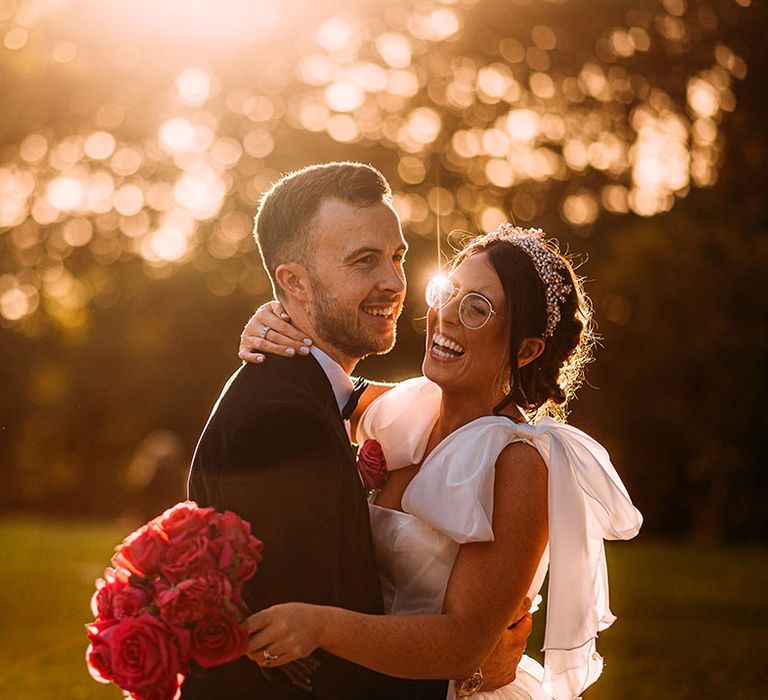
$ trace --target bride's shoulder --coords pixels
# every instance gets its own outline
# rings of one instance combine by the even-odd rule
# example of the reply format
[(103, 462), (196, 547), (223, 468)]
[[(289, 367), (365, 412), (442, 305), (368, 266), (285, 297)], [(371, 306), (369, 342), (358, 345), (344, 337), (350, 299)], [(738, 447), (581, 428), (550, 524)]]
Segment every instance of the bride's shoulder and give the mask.
[(495, 468), (495, 485), (497, 491), (505, 492), (516, 500), (520, 498), (528, 499), (535, 494), (546, 496), (548, 477), (548, 467), (539, 450), (533, 445), (527, 442), (516, 441), (508, 444), (503, 448), (496, 459)]
[(514, 441), (506, 445), (501, 451), (496, 462), (496, 467), (503, 469), (541, 469), (546, 471), (546, 464), (544, 459), (538, 449), (532, 443), (521, 441)]

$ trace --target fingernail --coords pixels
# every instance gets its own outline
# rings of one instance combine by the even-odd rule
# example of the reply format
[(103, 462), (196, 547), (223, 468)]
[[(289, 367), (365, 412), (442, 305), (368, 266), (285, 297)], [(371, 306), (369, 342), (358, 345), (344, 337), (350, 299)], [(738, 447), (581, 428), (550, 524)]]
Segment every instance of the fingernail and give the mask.
[(309, 348), (304, 346), (299, 348), (299, 353), (302, 355), (308, 355), (309, 353)]
[(257, 357), (256, 355), (255, 361), (259, 363), (263, 362), (265, 358), (264, 357), (263, 355), (258, 355)]
[(304, 338), (303, 341), (304, 344), (308, 346), (310, 346), (314, 343), (313, 342), (310, 338)]
[(283, 312), (280, 314), (281, 318), (288, 320), (290, 318), (288, 313), (284, 312)]
[(285, 355), (291, 356), (295, 355), (295, 350), (292, 348), (287, 348), (285, 352), (287, 354)]

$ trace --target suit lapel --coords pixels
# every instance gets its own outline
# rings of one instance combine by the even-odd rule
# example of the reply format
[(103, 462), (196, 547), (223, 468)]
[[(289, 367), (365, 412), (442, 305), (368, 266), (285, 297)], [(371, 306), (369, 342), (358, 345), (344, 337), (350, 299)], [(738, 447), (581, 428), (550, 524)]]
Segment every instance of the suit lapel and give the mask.
[(304, 362), (311, 363), (312, 371), (310, 376), (314, 388), (321, 399), (324, 410), (334, 431), (353, 463), (356, 461), (356, 454), (352, 446), (339, 410), (331, 384), (324, 370), (316, 359), (311, 354)]

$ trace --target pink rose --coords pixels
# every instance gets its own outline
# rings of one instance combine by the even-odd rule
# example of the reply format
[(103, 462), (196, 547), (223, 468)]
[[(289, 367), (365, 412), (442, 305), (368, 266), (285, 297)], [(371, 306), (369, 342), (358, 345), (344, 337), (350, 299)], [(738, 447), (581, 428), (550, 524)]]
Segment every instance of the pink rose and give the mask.
[(371, 439), (367, 439), (360, 448), (357, 459), (358, 468), (366, 488), (370, 490), (379, 489), (386, 483), (388, 473), (386, 467), (386, 460), (381, 446), (378, 441)]
[(194, 627), (191, 634), (191, 658), (201, 666), (205, 668), (211, 668), (234, 660), (242, 656), (247, 648), (248, 635), (245, 627), (233, 616), (211, 608), (206, 614)]
[(103, 636), (109, 645), (112, 679), (121, 689), (147, 697), (171, 700), (178, 689), (177, 680), (178, 674), (183, 673), (188, 661), (190, 645), (190, 636), (188, 631), (171, 627), (149, 614), (145, 613), (137, 617), (127, 618), (110, 627)]
[(173, 539), (181, 535), (195, 535), (202, 527), (206, 526), (215, 512), (213, 508), (201, 508), (191, 501), (184, 501), (165, 511), (162, 515), (155, 519), (155, 523), (167, 534), (169, 539)]
[(159, 565), (167, 547), (167, 536), (151, 523), (140, 528), (126, 538), (122, 544), (117, 547), (116, 552), (112, 559), (114, 567), (121, 567), (134, 574), (141, 576), (152, 576), (159, 573)]
[(200, 534), (193, 538), (185, 539), (178, 538), (171, 541), (166, 549), (164, 559), (160, 565), (160, 569), (165, 577), (174, 583), (217, 569), (217, 563), (208, 548), (209, 541), (204, 535)]
[(171, 626), (186, 626), (201, 619), (209, 607), (220, 607), (226, 604), (232, 598), (232, 585), (226, 576), (216, 571), (211, 571), (201, 576), (183, 581), (173, 588), (168, 588), (159, 593), (157, 600), (161, 618)]

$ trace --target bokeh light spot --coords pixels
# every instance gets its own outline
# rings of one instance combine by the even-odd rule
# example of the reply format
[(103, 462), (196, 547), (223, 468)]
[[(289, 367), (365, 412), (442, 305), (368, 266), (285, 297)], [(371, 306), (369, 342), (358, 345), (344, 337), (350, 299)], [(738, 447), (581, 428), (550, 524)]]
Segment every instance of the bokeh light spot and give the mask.
[(27, 31), (20, 27), (15, 27), (6, 33), (4, 37), (4, 46), (10, 50), (18, 50), (23, 48), (27, 43), (29, 37)]
[(76, 58), (78, 49), (76, 44), (70, 41), (60, 41), (54, 47), (52, 53), (52, 57), (54, 61), (64, 64), (72, 62)]
[(563, 214), (568, 221), (575, 226), (584, 226), (593, 223), (596, 219), (599, 212), (597, 203), (592, 195), (585, 192), (579, 194), (567, 196), (563, 204)]
[(328, 120), (327, 129), (328, 134), (336, 141), (341, 142), (351, 142), (356, 140), (359, 136), (359, 130), (357, 124), (353, 118), (348, 115), (342, 114), (338, 114), (333, 116)]
[(200, 105), (208, 99), (211, 93), (211, 76), (205, 71), (199, 68), (194, 67), (190, 67), (181, 72), (177, 77), (175, 83), (178, 99), (182, 104), (191, 105)]
[(170, 153), (189, 150), (194, 146), (195, 140), (195, 127), (189, 120), (179, 117), (174, 117), (164, 122), (160, 128), (159, 134), (160, 146)]
[(326, 88), (325, 95), (326, 101), (331, 109), (340, 112), (351, 112), (355, 110), (363, 104), (365, 97), (363, 90), (355, 83), (344, 81), (340, 81), (331, 84)]
[(46, 137), (40, 134), (31, 134), (22, 141), (20, 148), (20, 155), (22, 159), (28, 162), (35, 162), (39, 161), (46, 155), (48, 148), (48, 143)]
[(339, 51), (347, 47), (353, 36), (353, 28), (351, 23), (347, 20), (341, 17), (332, 17), (322, 23), (317, 32), (317, 41), (325, 50), (330, 52)]
[(61, 211), (68, 211), (75, 210), (81, 207), (85, 198), (85, 189), (82, 181), (76, 178), (63, 176), (63, 177), (56, 178), (49, 182), (46, 194), (47, 199), (51, 206)]
[(381, 35), (376, 39), (375, 44), (376, 50), (385, 62), (391, 67), (397, 69), (402, 69), (406, 68), (410, 65), (412, 53), (410, 42), (405, 36), (399, 33), (389, 32)]
[(84, 150), (86, 155), (95, 160), (104, 160), (110, 157), (113, 153), (116, 146), (116, 142), (114, 137), (111, 133), (104, 131), (98, 131), (93, 133), (85, 139)]

